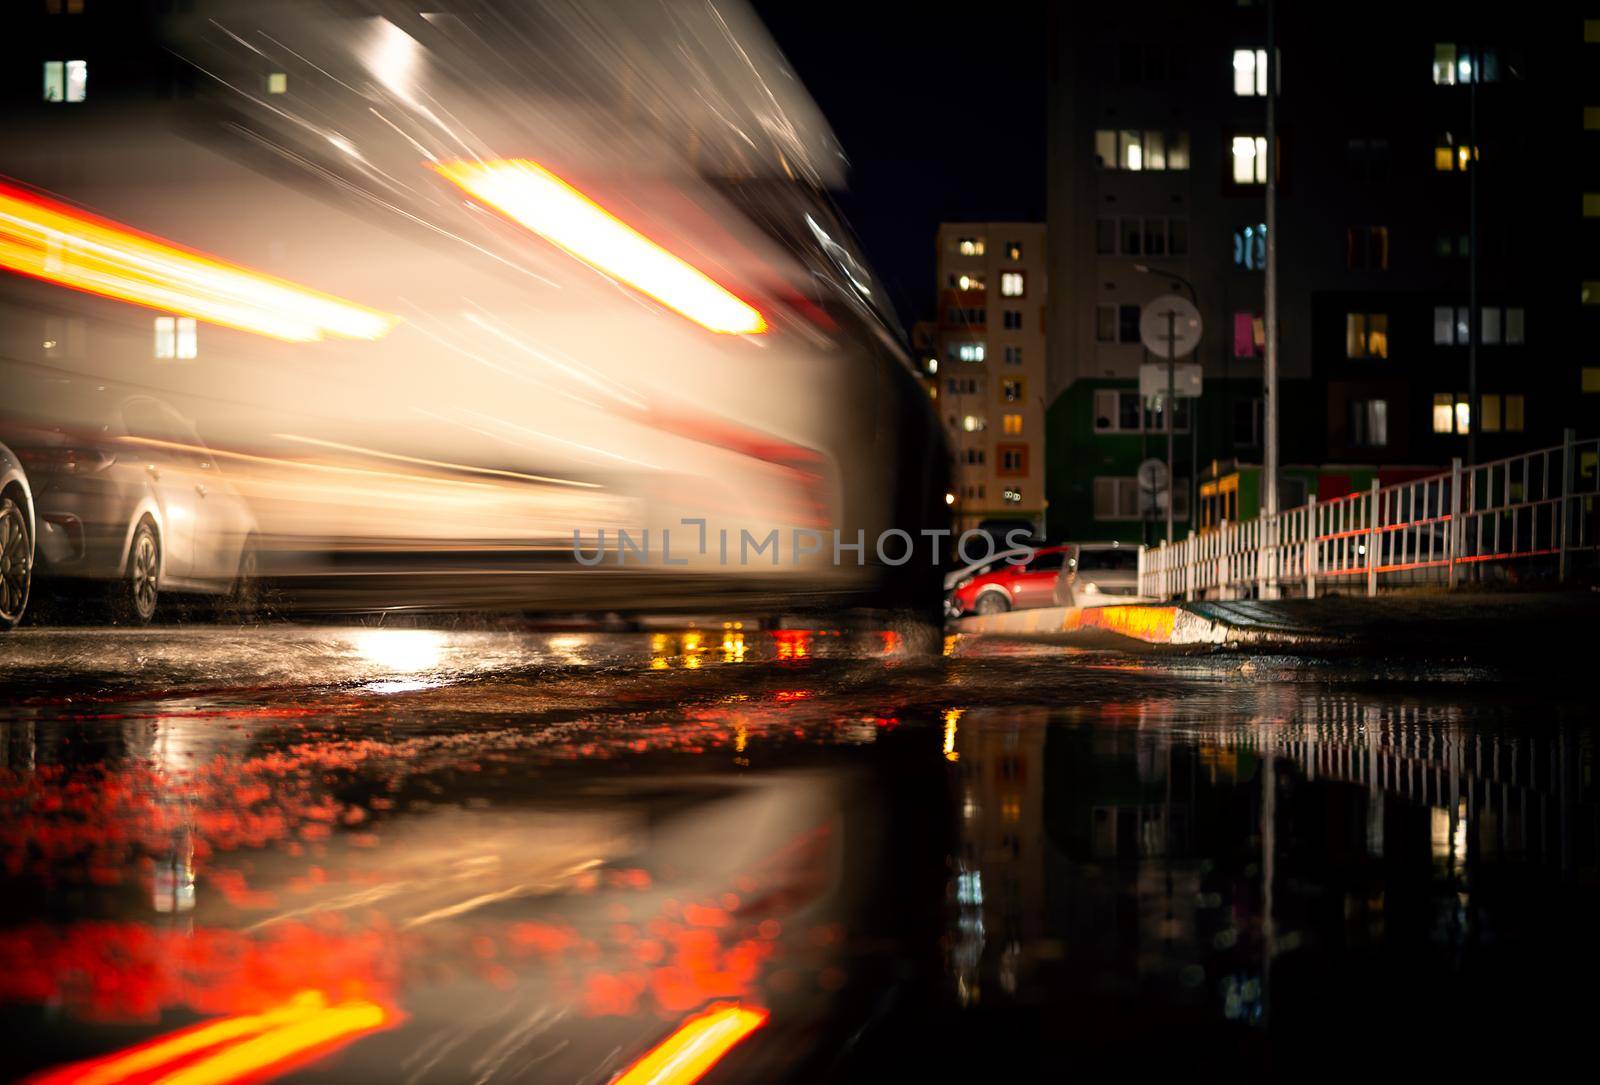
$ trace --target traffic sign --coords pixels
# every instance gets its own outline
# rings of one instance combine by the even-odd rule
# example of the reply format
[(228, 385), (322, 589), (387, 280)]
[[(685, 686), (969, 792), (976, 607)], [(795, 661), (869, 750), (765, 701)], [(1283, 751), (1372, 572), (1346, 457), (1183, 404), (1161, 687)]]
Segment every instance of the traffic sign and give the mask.
[(1166, 359), (1186, 356), (1194, 350), (1200, 340), (1202, 324), (1199, 312), (1189, 300), (1180, 296), (1171, 294), (1161, 296), (1143, 306), (1140, 322), (1140, 337), (1146, 348), (1159, 358)]
[(1141, 364), (1139, 374), (1140, 393), (1146, 400), (1166, 397), (1168, 389), (1168, 369), (1171, 364), (1173, 370), (1172, 379), (1174, 395), (1180, 398), (1197, 398), (1201, 396), (1203, 383), (1202, 366), (1198, 363), (1169, 363), (1165, 361)]

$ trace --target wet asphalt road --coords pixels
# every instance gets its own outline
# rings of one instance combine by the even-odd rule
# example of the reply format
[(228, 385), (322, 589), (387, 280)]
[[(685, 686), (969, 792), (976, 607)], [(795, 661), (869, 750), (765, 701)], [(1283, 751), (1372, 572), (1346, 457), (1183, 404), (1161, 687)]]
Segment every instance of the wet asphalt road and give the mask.
[(1225, 656), (1158, 658), (887, 632), (750, 632), (717, 626), (683, 633), (554, 634), (313, 627), (23, 630), (0, 644), (0, 1077), (79, 1082), (304, 1080), (407, 1082), (901, 1080), (1169, 1073), (1203, 1077), (1507, 1067), (1585, 1050), (1593, 997), (1570, 992), (1594, 974), (1600, 807), (1594, 776), (1596, 712), (1586, 689), (1487, 670)]

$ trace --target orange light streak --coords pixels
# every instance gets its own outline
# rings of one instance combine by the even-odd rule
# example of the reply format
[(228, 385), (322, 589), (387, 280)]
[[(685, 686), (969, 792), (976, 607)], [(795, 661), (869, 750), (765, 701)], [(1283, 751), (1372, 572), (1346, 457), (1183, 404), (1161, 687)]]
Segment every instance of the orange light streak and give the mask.
[(761, 313), (696, 268), (648, 239), (561, 179), (531, 160), (516, 159), (503, 161), (430, 163), (432, 169), (474, 197), (588, 264), (623, 281), (714, 332), (729, 334), (760, 334), (769, 328)]
[(0, 267), (69, 288), (215, 324), (291, 342), (307, 342), (333, 338), (376, 340), (388, 335), (400, 318), (190, 250), (38, 195), (0, 183)]
[(687, 1085), (700, 1079), (738, 1043), (766, 1023), (770, 1015), (766, 1010), (743, 1007), (736, 1004), (719, 1004), (687, 1019), (669, 1036), (625, 1071), (611, 1085)]
[(306, 990), (281, 1006), (262, 1013), (230, 1017), (181, 1030), (99, 1059), (69, 1065), (32, 1078), (29, 1085), (121, 1085), (136, 1081), (158, 1081), (163, 1085), (225, 1085), (245, 1079), (260, 1080), (274, 1076), (392, 1022), (393, 1014), (377, 1003), (357, 998), (330, 1005), (322, 993)]

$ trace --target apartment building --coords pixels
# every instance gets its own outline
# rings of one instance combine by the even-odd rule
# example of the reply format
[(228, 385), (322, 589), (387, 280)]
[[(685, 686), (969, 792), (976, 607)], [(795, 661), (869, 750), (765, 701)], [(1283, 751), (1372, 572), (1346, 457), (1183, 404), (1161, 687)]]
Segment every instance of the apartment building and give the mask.
[(1026, 520), (1042, 528), (1046, 505), (1044, 434), (1046, 382), (1046, 229), (1043, 223), (965, 223), (943, 223), (938, 230), (937, 289), (938, 309), (933, 340), (936, 349), (926, 363), (932, 371), (936, 407), (945, 424), (954, 455), (953, 512), (959, 529), (972, 528), (987, 520)]

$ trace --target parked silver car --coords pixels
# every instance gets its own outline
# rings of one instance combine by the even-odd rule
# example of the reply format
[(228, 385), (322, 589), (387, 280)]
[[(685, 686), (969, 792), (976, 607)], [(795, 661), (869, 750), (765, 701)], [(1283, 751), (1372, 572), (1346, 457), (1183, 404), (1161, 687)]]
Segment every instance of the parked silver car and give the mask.
[(1075, 560), (1069, 567), (1074, 576), (1072, 582), (1074, 594), (1081, 604), (1085, 596), (1106, 595), (1129, 596), (1138, 595), (1138, 562), (1139, 546), (1132, 544), (1111, 541), (1072, 544), (1075, 552)]
[(14, 628), (20, 621), (26, 609), (30, 593), (34, 556), (35, 533), (31, 492), (27, 477), (19, 460), (9, 448), (0, 443), (0, 633)]
[(255, 521), (247, 506), (187, 420), (166, 403), (148, 395), (75, 380), (51, 380), (35, 389), (29, 405), (47, 422), (7, 423), (4, 434), (31, 480), (36, 530), (33, 540), (40, 576), (108, 582), (114, 618), (143, 624), (153, 619), (161, 591), (246, 595), (256, 576)]

